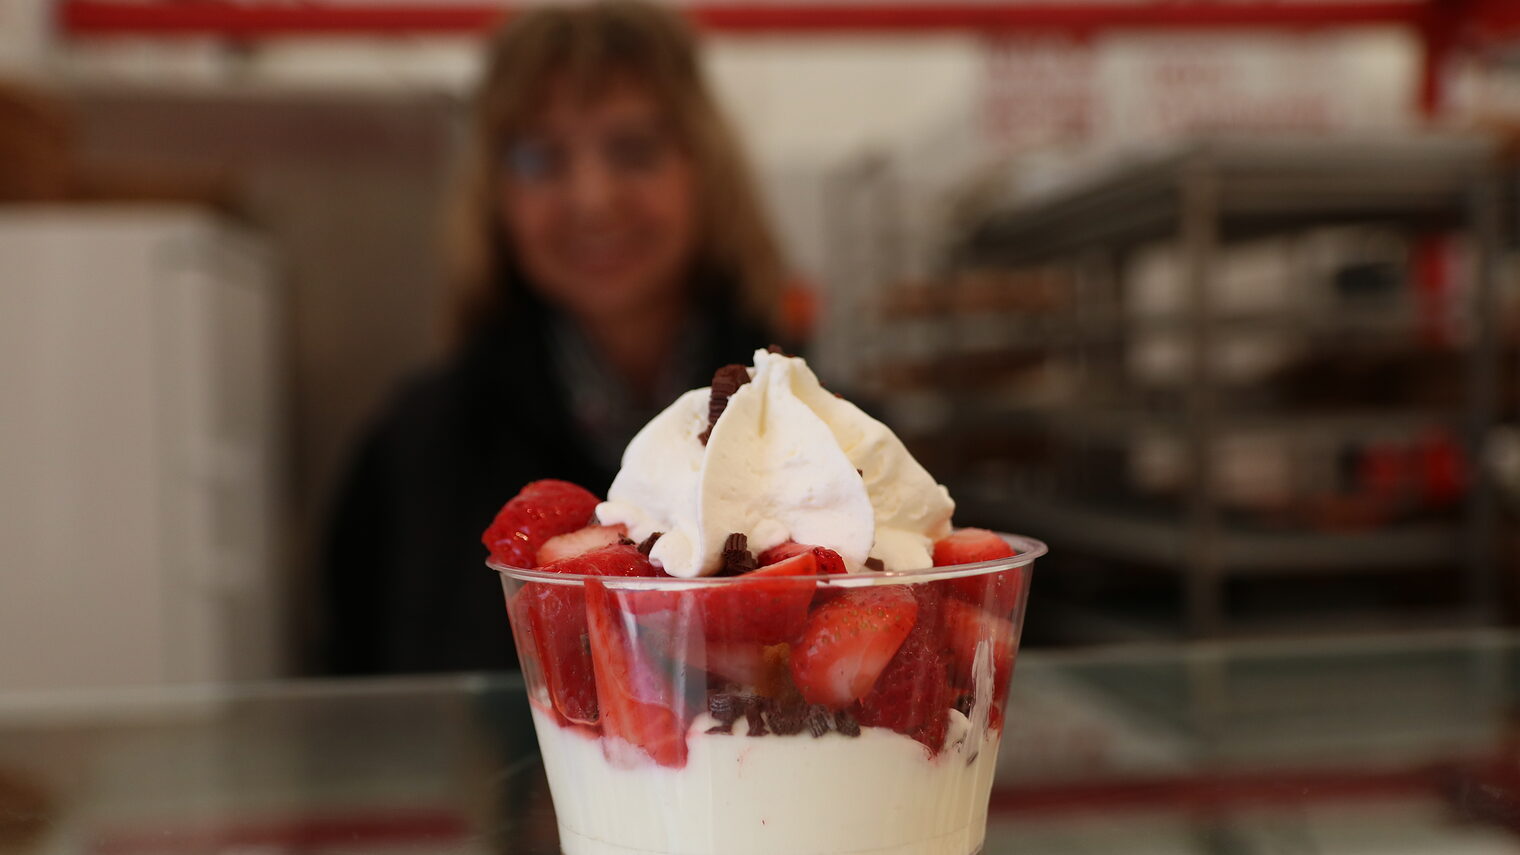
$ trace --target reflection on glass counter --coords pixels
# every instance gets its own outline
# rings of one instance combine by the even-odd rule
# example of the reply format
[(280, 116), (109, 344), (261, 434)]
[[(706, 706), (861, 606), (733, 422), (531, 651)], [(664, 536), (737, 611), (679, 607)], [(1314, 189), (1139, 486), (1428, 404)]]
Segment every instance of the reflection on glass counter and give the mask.
[[(987, 853), (1287, 853), (1514, 852), (1520, 838), (1520, 636), (1494, 632), (1335, 641), (1216, 644), (1060, 654), (1029, 652), (1022, 656), (992, 801)], [(340, 682), (301, 682), (79, 693), (14, 693), (0, 697), (0, 851), (7, 853), (367, 852), (554, 853), (557, 836), (522, 683), (503, 675)]]

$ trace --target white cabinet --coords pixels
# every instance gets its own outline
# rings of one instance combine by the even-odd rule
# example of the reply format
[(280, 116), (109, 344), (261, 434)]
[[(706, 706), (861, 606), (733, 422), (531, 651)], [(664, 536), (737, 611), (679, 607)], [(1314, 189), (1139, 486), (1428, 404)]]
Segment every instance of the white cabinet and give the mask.
[(117, 685), (254, 678), (273, 675), (280, 668), (281, 435), (283, 400), (278, 362), (281, 310), (270, 254), (253, 236), (218, 217), (187, 206), (0, 206), (0, 689)]

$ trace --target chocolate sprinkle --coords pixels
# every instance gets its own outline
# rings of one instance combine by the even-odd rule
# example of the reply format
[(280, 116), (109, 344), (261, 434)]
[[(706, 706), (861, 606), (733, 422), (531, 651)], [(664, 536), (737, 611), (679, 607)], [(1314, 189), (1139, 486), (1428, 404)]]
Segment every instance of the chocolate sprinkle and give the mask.
[(657, 531), (652, 533), (636, 546), (638, 550), (643, 555), (648, 556), (657, 540), (661, 537), (663, 533)]
[(723, 576), (735, 576), (750, 572), (758, 568), (758, 560), (747, 548), (747, 536), (738, 532), (729, 534), (725, 541), (721, 559), (722, 563), (718, 575)]
[(842, 710), (835, 714), (835, 727), (838, 732), (847, 737), (859, 737), (861, 730), (858, 722), (851, 713), (846, 710)]
[(702, 444), (706, 445), (716, 422), (726, 408), (729, 398), (751, 379), (745, 366), (730, 363), (715, 371), (711, 385), (709, 405), (708, 426), (698, 437)]
[(883, 572), (885, 569), (884, 563), (879, 558), (869, 557), (863, 562), (865, 567), (871, 570), (879, 572)]
[(815, 738), (823, 736), (833, 728), (833, 717), (825, 706), (819, 705), (813, 705), (808, 708), (805, 718), (805, 722), (811, 734)]

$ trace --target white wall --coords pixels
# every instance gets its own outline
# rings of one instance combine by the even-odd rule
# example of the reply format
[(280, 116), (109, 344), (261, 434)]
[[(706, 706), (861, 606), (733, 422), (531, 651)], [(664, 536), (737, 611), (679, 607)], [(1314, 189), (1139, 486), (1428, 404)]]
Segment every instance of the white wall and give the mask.
[(710, 48), (709, 65), (713, 81), (748, 140), (767, 162), (828, 161), (909, 137), (962, 112), (978, 91), (980, 60), (977, 40), (970, 36), (934, 35), (919, 37), (787, 37), (717, 39)]
[[(1031, 35), (998, 42), (973, 34), (716, 36), (708, 42), (708, 65), (714, 82), (760, 162), (768, 165), (831, 162), (875, 147), (890, 146), (980, 113), (987, 97), (1002, 98), (1025, 110), (1019, 123), (1034, 127), (1056, 107), (1080, 112), (1085, 135), (1120, 143), (1158, 139), (1210, 119), (1241, 122), (1243, 112), (1271, 118), (1299, 113), (1329, 126), (1389, 126), (1391, 118), (1410, 113), (1419, 49), (1411, 36), (1395, 28), (1297, 34), (1112, 32), (1080, 43)], [(115, 39), (59, 44), (48, 54), (38, 28), (44, 0), (0, 0), (0, 25), (17, 18), (21, 27), (0, 26), (0, 62), (8, 51), (59, 81), (137, 83), (286, 89), (467, 92), (478, 70), (478, 39), (452, 37), (271, 39), (246, 52), (229, 52), (212, 40)], [(1037, 127), (1018, 141), (1050, 142)], [(1076, 80), (1055, 93), (1057, 79)], [(1191, 81), (1167, 78), (1192, 73)]]
[[(896, 139), (962, 110), (978, 91), (981, 56), (974, 36), (938, 35), (919, 37), (716, 37), (708, 43), (707, 64), (716, 88), (758, 159), (767, 163), (833, 160), (882, 141)], [(85, 84), (113, 81), (122, 83), (376, 91), (438, 91), (463, 96), (477, 75), (479, 42), (473, 39), (423, 37), (387, 40), (310, 38), (268, 40), (246, 54), (227, 54), (210, 41), (114, 39), (65, 45), (56, 52), (55, 74), (59, 80)]]
[[(751, 35), (719, 34), (707, 42), (707, 62), (713, 81), (761, 173), (789, 251), (805, 275), (821, 280), (829, 267), (830, 235), (821, 225), (830, 178), (865, 155), (886, 155), (902, 184), (911, 270), (924, 266), (925, 246), (937, 245), (947, 188), (996, 174), (1014, 190), (1039, 189), (1095, 156), (1171, 139), (1200, 129), (1261, 126), (1393, 130), (1411, 121), (1419, 52), (1414, 38), (1397, 28), (1295, 33), (1115, 32), (1080, 41), (1031, 34), (1000, 40), (972, 34)], [(1, 62), (7, 49), (56, 81), (92, 86), (150, 84), (213, 90), (433, 93), (463, 99), (479, 67), (479, 39), (458, 37), (269, 39), (246, 51), (229, 51), (213, 40), (113, 39), (48, 45), (39, 24), (46, 0), (0, 0), (0, 13), (20, 20), (27, 39), (0, 25)], [(994, 154), (1011, 149), (1023, 155), (999, 174), (984, 170)], [(1013, 117), (1012, 127), (990, 130), (988, 117), (1001, 109)]]

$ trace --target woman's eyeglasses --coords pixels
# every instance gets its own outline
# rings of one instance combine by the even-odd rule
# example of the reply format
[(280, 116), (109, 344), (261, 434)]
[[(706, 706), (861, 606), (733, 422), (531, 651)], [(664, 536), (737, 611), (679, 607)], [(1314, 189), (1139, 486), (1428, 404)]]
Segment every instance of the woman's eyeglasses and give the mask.
[(659, 169), (677, 148), (667, 134), (649, 130), (615, 132), (594, 140), (578, 141), (553, 140), (531, 136), (518, 139), (508, 145), (503, 156), (503, 168), (509, 177), (526, 185), (548, 185), (566, 179), (578, 163), (594, 158), (614, 176), (639, 177)]

